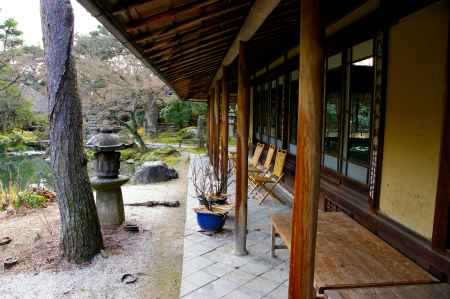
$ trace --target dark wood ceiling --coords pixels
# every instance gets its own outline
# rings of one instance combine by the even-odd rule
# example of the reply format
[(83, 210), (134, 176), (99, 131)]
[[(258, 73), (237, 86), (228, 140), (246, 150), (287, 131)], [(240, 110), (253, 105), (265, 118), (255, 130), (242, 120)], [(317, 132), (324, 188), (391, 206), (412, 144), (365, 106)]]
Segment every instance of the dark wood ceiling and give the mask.
[(248, 58), (253, 72), (258, 70), (266, 66), (274, 60), (285, 54), (289, 50), (299, 45), (299, 0), (282, 0), (280, 3), (269, 16), (251, 39), (249, 45), (251, 54)]
[(89, 0), (101, 9), (103, 14), (112, 21), (117, 28), (140, 53), (145, 60), (173, 87), (181, 98), (190, 98), (205, 99), (212, 79), (219, 68), (226, 53), (241, 27), (254, 0), (129, 0), (125, 1), (111, 0)]
[[(221, 65), (226, 54), (240, 30), (255, 0), (78, 0), (115, 34), (121, 36), (123, 41), (137, 55), (156, 71), (160, 77), (174, 89), (181, 98), (203, 100), (207, 98), (210, 85)], [(249, 41), (249, 64), (252, 69), (260, 67), (299, 44), (299, 0), (282, 0)], [(322, 0), (323, 14), (327, 25), (368, 0), (348, 0), (342, 1)]]

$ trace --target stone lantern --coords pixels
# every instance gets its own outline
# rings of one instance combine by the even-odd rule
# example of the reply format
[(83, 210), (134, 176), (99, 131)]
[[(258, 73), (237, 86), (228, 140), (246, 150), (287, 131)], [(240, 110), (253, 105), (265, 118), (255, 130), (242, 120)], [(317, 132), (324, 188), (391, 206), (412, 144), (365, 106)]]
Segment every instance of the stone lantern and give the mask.
[(91, 178), (91, 185), (96, 191), (96, 205), (98, 215), (101, 225), (112, 226), (116, 226), (120, 225), (124, 222), (125, 218), (123, 200), (121, 186), (129, 181), (129, 177), (120, 175), (120, 157), (121, 155), (119, 151), (133, 146), (133, 144), (127, 144), (121, 143), (118, 136), (113, 128), (101, 128), (99, 133), (91, 137), (85, 146), (95, 151), (95, 176)]

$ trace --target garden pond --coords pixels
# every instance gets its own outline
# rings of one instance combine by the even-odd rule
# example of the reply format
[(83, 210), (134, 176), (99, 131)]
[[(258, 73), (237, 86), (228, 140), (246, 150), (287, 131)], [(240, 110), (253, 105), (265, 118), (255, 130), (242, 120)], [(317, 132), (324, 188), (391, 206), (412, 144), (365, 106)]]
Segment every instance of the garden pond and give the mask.
[[(49, 189), (54, 190), (55, 182), (55, 177), (46, 156), (41, 154), (40, 152), (21, 152), (16, 155), (10, 153), (8, 154), (0, 154), (0, 183), (5, 187), (11, 184), (17, 185), (22, 191), (31, 185), (44, 185)], [(133, 176), (135, 171), (135, 166), (132, 164), (128, 164), (122, 161), (121, 166), (121, 174), (131, 176)], [(89, 175), (93, 177), (94, 173), (93, 163), (89, 162), (88, 167)]]

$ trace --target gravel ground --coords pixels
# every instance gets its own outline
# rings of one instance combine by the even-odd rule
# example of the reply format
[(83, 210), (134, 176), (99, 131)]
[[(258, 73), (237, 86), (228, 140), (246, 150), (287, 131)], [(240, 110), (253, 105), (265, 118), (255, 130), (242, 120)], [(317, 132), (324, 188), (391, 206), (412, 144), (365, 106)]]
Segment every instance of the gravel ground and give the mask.
[[(135, 234), (118, 230), (104, 232), (106, 248), (103, 254), (96, 256), (89, 265), (74, 266), (62, 261), (58, 261), (58, 255), (48, 227), (52, 227), (59, 222), (55, 207), (33, 212), (26, 216), (16, 216), (9, 218), (0, 218), (0, 231), (14, 237), (13, 242), (6, 246), (13, 246), (14, 241), (22, 245), (11, 248), (25, 252), (28, 260), (14, 270), (0, 271), (0, 297), (5, 299), (14, 298), (162, 298), (178, 298), (181, 275), (185, 213), (185, 203), (187, 184), (187, 161), (183, 161), (176, 167), (181, 178), (166, 183), (138, 186), (124, 186), (124, 203), (141, 202), (152, 200), (163, 200), (172, 201), (179, 200), (182, 205), (178, 208), (152, 207), (154, 208), (125, 206), (126, 222), (139, 224), (141, 231)], [(131, 273), (138, 279), (136, 283), (127, 285), (121, 282), (122, 274)], [(0, 256), (5, 256), (6, 248), (0, 248)], [(45, 252), (45, 258), (39, 258), (39, 252)], [(37, 247), (36, 242), (44, 243)]]

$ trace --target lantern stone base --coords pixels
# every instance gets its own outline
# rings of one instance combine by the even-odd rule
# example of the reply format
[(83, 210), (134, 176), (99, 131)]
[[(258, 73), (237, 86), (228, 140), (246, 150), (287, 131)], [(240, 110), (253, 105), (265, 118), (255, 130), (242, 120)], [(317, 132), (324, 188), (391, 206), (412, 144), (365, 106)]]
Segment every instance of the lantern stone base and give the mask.
[(125, 221), (125, 216), (121, 186), (130, 180), (130, 178), (126, 176), (120, 176), (117, 178), (103, 178), (95, 177), (91, 178), (91, 185), (96, 191), (96, 203), (97, 211), (100, 223), (103, 226), (119, 226)]

